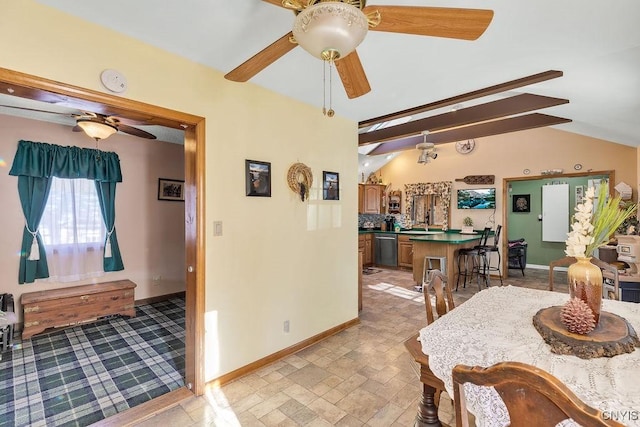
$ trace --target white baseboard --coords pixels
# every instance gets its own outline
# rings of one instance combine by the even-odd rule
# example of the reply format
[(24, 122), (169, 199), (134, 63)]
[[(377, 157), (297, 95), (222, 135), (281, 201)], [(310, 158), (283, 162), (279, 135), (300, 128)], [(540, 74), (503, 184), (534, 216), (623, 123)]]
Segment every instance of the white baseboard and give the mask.
[[(526, 267), (527, 268), (545, 270), (549, 271), (549, 266), (547, 265), (541, 265), (531, 264), (527, 264)], [(566, 267), (554, 267), (554, 271), (567, 271), (568, 268)]]

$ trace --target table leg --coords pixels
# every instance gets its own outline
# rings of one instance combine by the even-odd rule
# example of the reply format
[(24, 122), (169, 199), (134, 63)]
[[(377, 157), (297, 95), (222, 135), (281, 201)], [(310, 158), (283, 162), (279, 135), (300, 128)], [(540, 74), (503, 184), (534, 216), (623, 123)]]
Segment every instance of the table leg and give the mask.
[(418, 407), (418, 411), (414, 426), (417, 427), (441, 427), (442, 425), (438, 417), (438, 409), (434, 397), (436, 392), (435, 388), (425, 384), (423, 384), (423, 391)]

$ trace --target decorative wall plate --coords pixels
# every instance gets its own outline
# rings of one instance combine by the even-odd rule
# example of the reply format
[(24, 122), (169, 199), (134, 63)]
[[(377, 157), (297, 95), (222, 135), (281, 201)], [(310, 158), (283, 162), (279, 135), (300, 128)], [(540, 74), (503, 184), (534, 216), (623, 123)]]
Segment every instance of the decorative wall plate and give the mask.
[(475, 140), (473, 139), (468, 139), (470, 140), (456, 142), (456, 151), (461, 154), (467, 154), (471, 152), (475, 147)]

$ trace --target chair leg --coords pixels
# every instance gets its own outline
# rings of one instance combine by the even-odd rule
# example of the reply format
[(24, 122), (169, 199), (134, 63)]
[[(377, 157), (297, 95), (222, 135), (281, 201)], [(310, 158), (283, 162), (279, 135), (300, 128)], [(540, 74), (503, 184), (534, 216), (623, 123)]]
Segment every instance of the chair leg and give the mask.
[(437, 408), (439, 408), (440, 401), (441, 395), (443, 390), (437, 388), (434, 394), (434, 403)]

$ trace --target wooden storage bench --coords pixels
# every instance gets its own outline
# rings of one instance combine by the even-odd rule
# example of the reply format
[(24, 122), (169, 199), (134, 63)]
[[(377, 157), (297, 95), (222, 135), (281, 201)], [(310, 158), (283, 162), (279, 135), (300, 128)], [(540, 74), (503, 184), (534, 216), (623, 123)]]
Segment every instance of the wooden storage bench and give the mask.
[(119, 314), (135, 318), (134, 293), (135, 283), (129, 280), (116, 281), (26, 293), (21, 295), (24, 317), (24, 326), (21, 339), (26, 339), (49, 328), (69, 325), (94, 320), (104, 316)]

